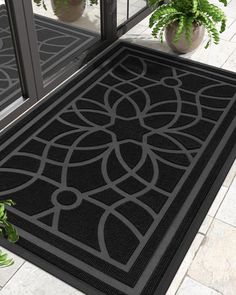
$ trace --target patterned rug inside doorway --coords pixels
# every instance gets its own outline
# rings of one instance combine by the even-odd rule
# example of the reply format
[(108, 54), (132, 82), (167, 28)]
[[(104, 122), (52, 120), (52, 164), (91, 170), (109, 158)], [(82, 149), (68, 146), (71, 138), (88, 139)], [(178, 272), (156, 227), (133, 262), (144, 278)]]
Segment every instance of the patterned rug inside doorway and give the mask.
[[(35, 15), (35, 24), (37, 35), (42, 74), (45, 80), (67, 65), (72, 62), (74, 58), (79, 57), (82, 52), (92, 46), (95, 42), (99, 40), (99, 35), (86, 30), (65, 24), (61, 22), (37, 15)], [(16, 99), (21, 96), (20, 89), (19, 79), (15, 56), (8, 19), (7, 13), (5, 5), (1, 5), (0, 8), (0, 110), (6, 107)]]
[(223, 170), (235, 144), (236, 100), (236, 75), (220, 70), (126, 43), (119, 43), (85, 73), (82, 80), (77, 78), (65, 91), (32, 112), (0, 139), (0, 198), (12, 198), (17, 205), (9, 210), (9, 218), (19, 229), (20, 239), (17, 245), (4, 245), (88, 294), (129, 295), (144, 295), (163, 294), (159, 289), (176, 256), (192, 222), (199, 212), (215, 182), (220, 183), (216, 176)]

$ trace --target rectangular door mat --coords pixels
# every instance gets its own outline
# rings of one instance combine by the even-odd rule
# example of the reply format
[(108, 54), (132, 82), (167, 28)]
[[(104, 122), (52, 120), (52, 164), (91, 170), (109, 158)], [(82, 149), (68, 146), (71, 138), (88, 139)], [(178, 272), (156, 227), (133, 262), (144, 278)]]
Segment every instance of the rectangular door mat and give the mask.
[[(80, 53), (92, 46), (100, 38), (98, 34), (73, 26), (65, 24), (59, 21), (53, 20), (49, 18), (40, 16), (35, 14), (35, 25), (38, 41), (38, 45), (42, 74), (44, 79), (46, 79), (60, 70), (71, 62), (73, 62), (73, 58), (80, 56)], [(14, 50), (11, 35), (7, 13), (5, 5), (0, 5), (0, 110), (8, 105), (13, 101), (21, 96), (18, 72)]]
[(86, 70), (60, 93), (43, 103), (14, 126), (0, 138), (0, 195), (2, 199), (11, 198), (17, 205), (9, 209), (9, 219), (19, 228), (20, 239), (15, 246), (1, 240), (1, 244), (88, 294), (129, 295), (143, 295), (164, 294), (217, 192), (235, 156), (236, 128), (236, 75), (231, 73), (126, 43), (119, 43)]

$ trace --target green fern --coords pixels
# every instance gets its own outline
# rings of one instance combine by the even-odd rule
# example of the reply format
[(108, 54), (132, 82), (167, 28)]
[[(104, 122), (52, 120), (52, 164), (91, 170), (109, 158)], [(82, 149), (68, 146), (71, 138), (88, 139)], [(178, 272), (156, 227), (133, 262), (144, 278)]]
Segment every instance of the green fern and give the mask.
[[(167, 4), (160, 0), (149, 0), (149, 4), (154, 11), (153, 12), (150, 18), (149, 25), (152, 29), (152, 34), (155, 38), (159, 37), (162, 42), (163, 40), (163, 33), (166, 27), (172, 23), (177, 22), (178, 26), (176, 34), (174, 38), (174, 42), (177, 43), (180, 39), (183, 34), (185, 34), (186, 39), (191, 45), (192, 39), (192, 32), (193, 24), (202, 25), (205, 27), (208, 33), (209, 39), (206, 45), (206, 49), (210, 45), (212, 41), (216, 44), (218, 44), (220, 40), (220, 33), (224, 32), (226, 27), (226, 17), (224, 13), (220, 8), (206, 0), (170, 0)], [(227, 4), (227, 0), (218, 0), (226, 6)], [(216, 26), (218, 22), (222, 25), (219, 31)]]
[[(15, 203), (11, 200), (3, 200), (5, 201), (0, 201), (0, 237), (5, 238), (9, 241), (9, 242), (14, 243), (18, 240), (19, 237), (16, 230), (12, 224), (8, 222), (7, 218), (6, 205), (9, 206), (15, 205), (13, 204)], [(0, 267), (6, 267), (11, 265), (15, 262), (10, 258), (8, 258), (8, 255), (3, 253), (0, 249)]]
[(184, 26), (186, 22), (185, 21), (185, 17), (182, 15), (179, 20), (178, 28), (176, 34), (174, 38), (174, 42), (178, 42), (178, 40), (179, 40), (181, 36), (184, 31)]

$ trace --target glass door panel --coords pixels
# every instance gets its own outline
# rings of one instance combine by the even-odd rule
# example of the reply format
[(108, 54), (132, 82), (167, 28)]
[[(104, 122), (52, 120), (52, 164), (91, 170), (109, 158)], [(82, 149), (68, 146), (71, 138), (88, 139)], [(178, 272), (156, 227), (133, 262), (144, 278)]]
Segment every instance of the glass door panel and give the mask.
[(139, 12), (144, 8), (147, 6), (147, 0), (129, 0), (129, 17), (131, 17), (138, 13)]
[(131, 21), (134, 17), (135, 16), (139, 17), (140, 14), (146, 9), (147, 12), (148, 10), (148, 1), (146, 0), (117, 0), (117, 18), (118, 26), (120, 26)]
[(6, 2), (1, 0), (0, 3), (0, 121), (9, 108), (14, 108), (14, 106), (21, 102), (22, 104), (24, 101), (22, 94), (20, 84), (19, 76), (16, 59), (12, 38), (10, 27), (9, 20), (5, 3)]
[[(11, 118), (15, 118), (50, 92), (57, 86), (67, 80), (87, 62), (96, 56), (110, 45), (120, 36), (126, 32), (145, 17), (150, 12), (146, 5), (146, 0), (31, 0), (7, 0), (7, 2), (0, 0), (0, 4), (6, 4), (11, 26), (11, 31), (7, 22), (7, 14), (0, 16), (0, 65), (0, 110), (7, 107), (21, 98), (22, 104)], [(0, 6), (3, 14), (5, 6)]]
[(128, 16), (128, 9), (127, 0), (117, 0), (117, 24), (118, 26), (125, 22), (126, 20), (127, 22)]
[(38, 50), (40, 61), (41, 70), (44, 86), (48, 85), (59, 76), (77, 64), (79, 69), (79, 67), (82, 61), (85, 56), (87, 51), (91, 50), (97, 42), (101, 39), (100, 34), (100, 6), (99, 1), (97, 4), (91, 5), (90, 0), (66, 0), (66, 5), (64, 0), (48, 0), (40, 1), (41, 5), (37, 5), (38, 0), (31, 0), (33, 5), (34, 19), (38, 45)]

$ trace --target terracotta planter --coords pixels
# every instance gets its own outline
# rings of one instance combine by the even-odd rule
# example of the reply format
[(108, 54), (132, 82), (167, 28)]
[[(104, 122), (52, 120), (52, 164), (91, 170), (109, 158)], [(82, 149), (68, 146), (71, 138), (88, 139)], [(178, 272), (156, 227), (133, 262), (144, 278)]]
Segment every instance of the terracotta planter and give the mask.
[(177, 31), (178, 27), (178, 23), (176, 22), (167, 27), (165, 31), (166, 41), (169, 46), (174, 52), (184, 54), (182, 53), (187, 53), (192, 51), (196, 49), (202, 42), (204, 37), (205, 31), (205, 27), (197, 25), (198, 24), (193, 24), (192, 31), (192, 42), (190, 43), (186, 40), (185, 33), (183, 33), (178, 42), (174, 43), (173, 41)]
[(55, 2), (57, 2), (55, 0), (51, 0), (52, 6), (53, 9), (55, 14), (61, 21), (68, 22), (73, 22), (79, 19), (82, 15), (85, 9), (86, 5), (86, 4), (85, 0), (69, 0), (67, 5), (63, 5), (63, 3), (58, 9), (58, 6), (56, 10)]

